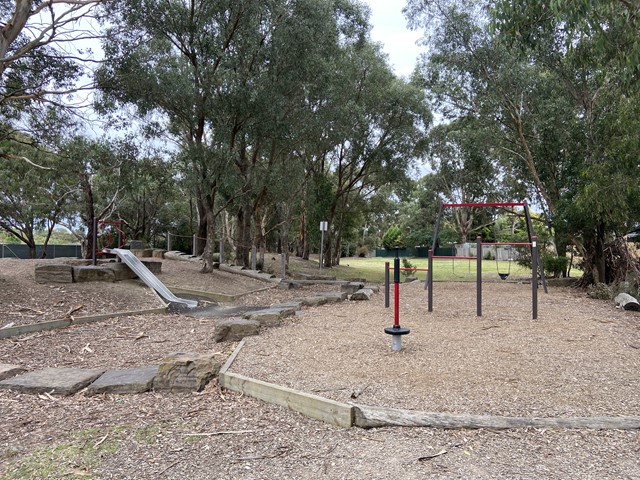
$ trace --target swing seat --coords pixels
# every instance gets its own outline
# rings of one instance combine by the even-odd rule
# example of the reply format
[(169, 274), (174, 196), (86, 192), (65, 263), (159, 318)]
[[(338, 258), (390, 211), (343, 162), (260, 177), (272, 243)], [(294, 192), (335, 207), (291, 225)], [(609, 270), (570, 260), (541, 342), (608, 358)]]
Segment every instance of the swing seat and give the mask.
[(498, 273), (499, 276), (501, 280), (505, 280), (508, 279), (508, 278), (510, 274), (508, 273)]

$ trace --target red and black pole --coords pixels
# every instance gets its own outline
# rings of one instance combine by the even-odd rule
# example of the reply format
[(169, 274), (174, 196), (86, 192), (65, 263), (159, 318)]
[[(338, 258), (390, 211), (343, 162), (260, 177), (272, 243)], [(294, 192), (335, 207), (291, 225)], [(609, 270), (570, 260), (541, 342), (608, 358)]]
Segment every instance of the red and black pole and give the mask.
[(385, 328), (384, 332), (392, 336), (392, 348), (393, 352), (401, 350), (401, 342), (402, 336), (410, 333), (409, 329), (401, 327), (399, 323), (399, 302), (400, 272), (399, 248), (396, 248), (396, 256), (394, 259), (394, 326)]

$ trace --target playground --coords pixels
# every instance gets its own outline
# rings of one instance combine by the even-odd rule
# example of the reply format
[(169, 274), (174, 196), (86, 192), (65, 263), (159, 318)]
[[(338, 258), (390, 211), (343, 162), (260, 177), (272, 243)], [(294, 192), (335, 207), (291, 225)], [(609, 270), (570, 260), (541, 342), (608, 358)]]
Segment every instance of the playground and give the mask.
[[(534, 417), (638, 416), (640, 406), (637, 371), (640, 347), (640, 314), (615, 309), (612, 303), (590, 299), (581, 291), (553, 286), (539, 297), (538, 320), (531, 320), (531, 284), (491, 281), (483, 286), (483, 317), (476, 317), (475, 285), (461, 282), (437, 282), (434, 294), (434, 311), (429, 314), (423, 274), (418, 281), (400, 286), (400, 322), (409, 329), (400, 352), (392, 352), (390, 338), (382, 331), (393, 323), (393, 311), (384, 307), (383, 289), (368, 301), (307, 307), (278, 327), (263, 330), (259, 336), (249, 337), (230, 370), (243, 375), (342, 402), (442, 413)], [(452, 431), (418, 428), (338, 429), (289, 411), (218, 388), (213, 382), (201, 393), (175, 395), (152, 393), (133, 395), (74, 396), (31, 395), (0, 391), (2, 462), (23, 457), (28, 473), (34, 462), (54, 461), (67, 478), (208, 478), (213, 468), (218, 478), (309, 478), (320, 474), (328, 478), (392, 478), (402, 471), (404, 479), (429, 476), (478, 478), (524, 477), (542, 474), (547, 478), (640, 476), (638, 431), (537, 429)], [(213, 342), (214, 319), (166, 313), (131, 316), (0, 340), (0, 362), (29, 367), (131, 368), (154, 364), (173, 351), (211, 352), (223, 360), (238, 346), (235, 342)], [(157, 299), (141, 282), (87, 283), (58, 286), (35, 284), (32, 261), (5, 260), (0, 265), (0, 300), (3, 313), (1, 325), (110, 311), (135, 311), (159, 306)], [(240, 296), (237, 304), (266, 306), (328, 290), (326, 285), (312, 285), (290, 290), (266, 287), (264, 282), (224, 272), (200, 276), (197, 263), (164, 260), (159, 278), (169, 286)], [(51, 453), (62, 445), (69, 445), (64, 459)], [(0, 470), (0, 478), (35, 478), (10, 474)]]

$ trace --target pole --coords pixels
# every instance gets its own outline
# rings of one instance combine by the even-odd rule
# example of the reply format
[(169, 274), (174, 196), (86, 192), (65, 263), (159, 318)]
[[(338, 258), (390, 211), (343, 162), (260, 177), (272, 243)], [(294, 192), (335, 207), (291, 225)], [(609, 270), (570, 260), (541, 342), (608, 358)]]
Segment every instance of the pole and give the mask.
[(482, 316), (482, 256), (482, 237), (478, 236), (476, 240), (477, 244), (476, 256), (477, 258), (477, 316), (480, 317)]
[(225, 259), (224, 252), (224, 239), (222, 236), (220, 240), (219, 253), (219, 261), (222, 265), (224, 262), (224, 257)]
[(320, 250), (319, 267), (320, 271), (322, 271), (323, 255), (324, 235), (324, 231), (325, 230), (321, 229), (321, 241)]
[(390, 282), (389, 267), (390, 263), (389, 262), (385, 262), (385, 308), (389, 308), (390, 302)]
[(192, 254), (193, 256), (197, 256), (197, 237), (195, 233), (192, 238)]
[(428, 270), (427, 274), (428, 284), (428, 313), (433, 311), (433, 255), (433, 250), (429, 248), (428, 255)]
[(97, 240), (98, 220), (94, 216), (92, 230), (93, 242), (92, 263), (95, 267), (97, 264)]
[(396, 248), (396, 256), (394, 259), (394, 327), (399, 327), (399, 301), (400, 297), (399, 293), (400, 287), (400, 267), (399, 250), (400, 249)]
[(535, 320), (537, 319), (537, 312), (538, 308), (537, 301), (537, 295), (538, 285), (537, 283), (538, 257), (537, 236), (532, 236), (532, 276), (531, 280), (532, 286), (532, 319)]
[(171, 234), (169, 231), (167, 234), (167, 251), (171, 251)]

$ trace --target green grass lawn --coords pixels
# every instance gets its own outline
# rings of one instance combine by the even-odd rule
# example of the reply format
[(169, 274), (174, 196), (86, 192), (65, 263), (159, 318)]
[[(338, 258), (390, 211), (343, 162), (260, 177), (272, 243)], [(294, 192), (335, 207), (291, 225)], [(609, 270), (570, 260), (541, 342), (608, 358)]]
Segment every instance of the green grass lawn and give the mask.
[[(322, 274), (344, 279), (363, 278), (370, 282), (380, 283), (384, 282), (385, 262), (389, 262), (393, 268), (393, 258), (375, 257), (364, 258), (354, 257), (342, 258), (339, 266), (335, 266), (329, 269), (323, 267)], [(435, 281), (476, 281), (476, 260), (448, 260), (436, 259), (434, 263), (433, 273)], [(498, 270), (502, 273), (510, 273), (509, 279), (519, 279), (530, 278), (532, 270), (522, 267), (515, 262), (501, 261), (496, 264), (496, 260), (484, 260), (482, 264), (483, 272), (483, 279), (499, 281)], [(320, 273), (316, 261), (304, 266), (292, 262), (290, 270), (297, 271)], [(427, 258), (409, 258), (410, 262), (418, 268), (427, 269)], [(426, 271), (419, 271), (415, 274), (420, 280), (425, 281)], [(394, 272), (390, 272), (392, 282)], [(401, 274), (401, 279), (405, 278)]]

